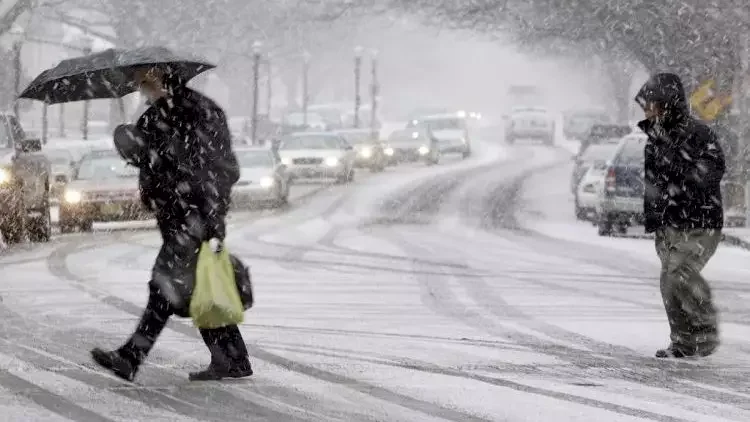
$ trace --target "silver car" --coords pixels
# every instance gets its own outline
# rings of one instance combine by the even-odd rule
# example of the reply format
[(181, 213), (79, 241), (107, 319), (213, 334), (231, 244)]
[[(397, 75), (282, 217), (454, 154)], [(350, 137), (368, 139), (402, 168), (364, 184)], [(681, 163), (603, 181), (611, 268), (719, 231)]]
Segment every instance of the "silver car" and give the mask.
[(354, 177), (354, 164), (356, 156), (356, 151), (345, 139), (336, 133), (328, 132), (300, 132), (283, 137), (278, 150), (283, 164), (286, 165), (293, 179), (334, 179), (339, 183), (351, 182)]
[(249, 207), (260, 205), (282, 206), (288, 203), (291, 185), (291, 177), (287, 170), (287, 166), (283, 164), (273, 150), (261, 147), (249, 147), (235, 150), (240, 167), (240, 179), (235, 185), (232, 191), (232, 202), (233, 208), (242, 207)]
[(66, 233), (78, 228), (84, 231), (91, 231), (93, 222), (97, 221), (101, 222), (135, 220), (151, 218), (151, 214), (141, 203), (138, 184), (138, 170), (126, 164), (114, 150), (100, 150), (88, 153), (80, 161), (72, 179), (66, 186), (60, 206), (59, 213), (59, 223), (61, 232)]

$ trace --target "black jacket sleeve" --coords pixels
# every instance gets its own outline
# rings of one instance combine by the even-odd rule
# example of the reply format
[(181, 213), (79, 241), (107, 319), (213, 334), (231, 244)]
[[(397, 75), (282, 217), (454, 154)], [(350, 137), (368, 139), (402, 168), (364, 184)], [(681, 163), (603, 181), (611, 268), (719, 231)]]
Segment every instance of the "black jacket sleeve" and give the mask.
[(225, 220), (228, 212), (232, 187), (239, 178), (239, 166), (232, 148), (229, 128), (223, 112), (217, 107), (195, 108), (194, 123), (188, 136), (188, 149), (181, 157), (179, 165), (186, 186), (182, 186), (188, 193), (189, 203), (195, 206), (204, 224), (204, 240), (212, 238), (224, 239), (226, 235)]

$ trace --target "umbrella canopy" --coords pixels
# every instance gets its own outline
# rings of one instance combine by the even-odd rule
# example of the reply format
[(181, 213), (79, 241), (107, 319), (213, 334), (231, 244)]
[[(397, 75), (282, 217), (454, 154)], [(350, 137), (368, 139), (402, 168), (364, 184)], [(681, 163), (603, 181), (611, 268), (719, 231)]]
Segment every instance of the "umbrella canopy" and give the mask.
[(39, 74), (19, 96), (21, 98), (39, 100), (49, 104), (53, 104), (85, 100), (118, 98), (134, 92), (139, 88), (132, 83), (132, 72), (137, 68), (150, 65), (161, 67), (171, 72), (175, 72), (186, 82), (203, 72), (216, 66), (194, 55), (176, 53), (164, 47), (144, 47), (135, 49), (111, 49), (85, 56), (78, 57), (61, 61), (58, 65)]

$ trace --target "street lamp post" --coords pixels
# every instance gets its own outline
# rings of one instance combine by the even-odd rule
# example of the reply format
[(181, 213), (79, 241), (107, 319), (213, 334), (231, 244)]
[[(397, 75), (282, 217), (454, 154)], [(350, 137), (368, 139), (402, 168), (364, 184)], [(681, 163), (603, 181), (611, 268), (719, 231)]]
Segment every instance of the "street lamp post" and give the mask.
[[(90, 101), (91, 100), (85, 100), (83, 104), (83, 112), (81, 126), (81, 131), (83, 140), (88, 140), (89, 130)], [(82, 50), (84, 55), (89, 55), (92, 51), (92, 41), (86, 37), (84, 40), (84, 45)]]
[(251, 140), (253, 145), (257, 145), (258, 142), (257, 137), (258, 115), (259, 97), (259, 75), (262, 43), (259, 41), (255, 41), (252, 46), (253, 50), (253, 99), (252, 97), (253, 105), (251, 119)]
[(13, 58), (14, 80), (14, 84), (15, 96), (13, 104), (13, 109), (14, 115), (20, 119), (19, 110), (20, 112), (18, 95), (20, 95), (22, 87), (21, 86), (22, 73), (23, 73), (21, 57), (22, 41), (21, 39), (14, 41), (12, 49)]
[(271, 58), (269, 54), (265, 61), (266, 67), (266, 79), (267, 83), (266, 92), (266, 116), (268, 120), (270, 120), (272, 104), (273, 87), (272, 74), (272, 67)]
[(360, 84), (361, 78), (362, 53), (363, 49), (361, 46), (357, 46), (354, 50), (355, 57), (354, 68), (355, 91), (354, 118), (354, 127), (359, 129), (360, 123), (359, 112), (361, 104)]
[(311, 56), (309, 52), (305, 51), (303, 54), (303, 61), (302, 84), (302, 104), (303, 122), (303, 126), (306, 126), (308, 122), (309, 93), (309, 68)]
[(372, 55), (371, 80), (371, 105), (370, 128), (372, 137), (376, 138), (378, 129), (377, 124), (377, 115), (379, 88), (379, 82), (377, 69), (378, 65), (378, 54), (377, 50), (373, 50)]

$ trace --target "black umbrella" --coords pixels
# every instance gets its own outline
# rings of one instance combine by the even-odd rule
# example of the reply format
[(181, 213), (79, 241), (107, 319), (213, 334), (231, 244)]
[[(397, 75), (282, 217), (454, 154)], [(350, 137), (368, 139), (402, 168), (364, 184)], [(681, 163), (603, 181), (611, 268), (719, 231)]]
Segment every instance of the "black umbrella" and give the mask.
[(187, 54), (177, 54), (164, 47), (145, 47), (130, 50), (120, 49), (111, 49), (85, 56), (64, 60), (53, 68), (43, 71), (18, 97), (37, 100), (52, 104), (97, 99), (118, 98), (134, 92), (139, 88), (132, 83), (132, 72), (139, 67), (150, 65), (161, 67), (170, 72), (175, 72), (186, 82), (203, 72), (216, 66), (199, 57)]

